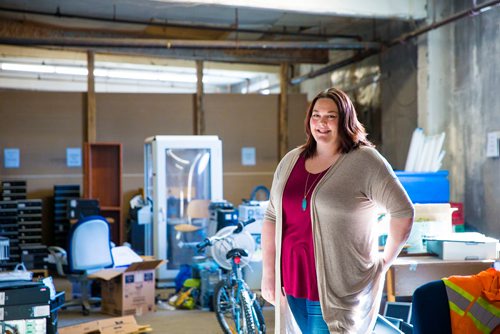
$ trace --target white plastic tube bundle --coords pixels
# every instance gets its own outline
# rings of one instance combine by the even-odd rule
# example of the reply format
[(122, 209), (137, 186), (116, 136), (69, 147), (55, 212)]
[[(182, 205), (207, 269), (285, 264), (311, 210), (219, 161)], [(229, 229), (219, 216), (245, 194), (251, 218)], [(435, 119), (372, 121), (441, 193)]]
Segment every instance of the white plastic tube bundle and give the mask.
[(441, 168), (443, 159), (445, 155), (445, 151), (442, 149), (445, 137), (445, 133), (443, 133), (431, 136), (426, 136), (422, 128), (416, 128), (413, 133), (405, 167), (405, 171), (410, 172), (436, 172)]

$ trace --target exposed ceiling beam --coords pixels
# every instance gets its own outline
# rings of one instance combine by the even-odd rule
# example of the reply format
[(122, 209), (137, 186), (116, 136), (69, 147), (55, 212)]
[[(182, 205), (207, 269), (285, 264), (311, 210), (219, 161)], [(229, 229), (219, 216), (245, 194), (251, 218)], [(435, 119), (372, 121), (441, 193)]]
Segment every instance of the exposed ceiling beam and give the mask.
[(356, 50), (379, 49), (382, 45), (377, 42), (349, 42), (345, 41), (331, 42), (304, 42), (300, 41), (294, 42), (272, 41), (220, 41), (206, 40), (204, 41), (194, 40), (130, 38), (89, 38), (83, 37), (41, 38), (7, 37), (0, 36), (0, 43), (9, 45), (46, 46), (83, 47), (131, 48), (152, 49), (206, 49), (247, 50), (280, 50), (284, 51), (295, 50)]
[[(126, 48), (86, 47), (82, 49), (91, 49), (100, 53), (117, 54), (168, 58), (174, 59), (195, 60), (200, 60), (218, 62), (253, 64), (277, 65), (283, 62), (297, 63), (326, 64), (329, 60), (328, 50), (264, 50), (204, 49), (158, 49), (150, 48), (146, 49), (136, 48)], [(0, 37), (0, 44), (2, 43)]]
[[(113, 17), (115, 18), (100, 17), (81, 14), (73, 14), (57, 12), (53, 13), (36, 10), (31, 10), (0, 7), (0, 13), (8, 13), (15, 14), (10, 18), (26, 19), (26, 15), (31, 15), (33, 19), (40, 17), (51, 18), (51, 20), (58, 19), (67, 19), (82, 20), (98, 22), (135, 25), (150, 27), (149, 31), (155, 30), (152, 28), (159, 28), (168, 29), (172, 32), (177, 34), (186, 35), (193, 31), (202, 31), (206, 34), (212, 33), (236, 33), (255, 34), (267, 36), (282, 36), (299, 37), (303, 39), (318, 39), (322, 40), (336, 38), (341, 38), (361, 40), (361, 36), (353, 34), (336, 34), (314, 33), (279, 30), (263, 29), (252, 29), (230, 26), (220, 26), (196, 24), (184, 24), (169, 22), (142, 21)], [(161, 31), (165, 34), (165, 29)]]
[(376, 18), (422, 19), (426, 18), (427, 13), (426, 8), (427, 0), (379, 0), (375, 1), (357, 0), (316, 0), (300, 1), (278, 0), (268, 1), (270, 0), (146, 0), (149, 1), (155, 1), (184, 4), (187, 6), (194, 6), (202, 4), (229, 6), (232, 7), (243, 7), (269, 9), (315, 14), (343, 16), (350, 16)]
[(264, 64), (278, 64), (282, 62), (299, 63), (324, 64), (329, 61), (328, 50), (357, 49), (370, 49), (379, 47), (378, 43), (352, 41), (324, 42), (230, 41), (207, 40), (203, 41), (191, 40), (158, 39), (138, 38), (137, 34), (114, 33), (84, 30), (55, 28), (31, 23), (22, 23), (12, 20), (2, 20), (0, 24), (0, 45), (37, 46), (92, 49), (109, 53), (126, 54), (183, 59), (241, 63)]
[(356, 50), (379, 49), (381, 44), (377, 42), (366, 42), (354, 40), (318, 41), (257, 41), (235, 40), (197, 40), (162, 38), (156, 38), (150, 35), (127, 32), (106, 32), (82, 29), (55, 28), (51, 26), (37, 24), (30, 22), (20, 22), (16, 20), (0, 20), (0, 43), (11, 45), (25, 45), (79, 47), (102, 47), (125, 48), (180, 49), (204, 49), (267, 50), (290, 50), (294, 49), (307, 50)]
[(279, 63), (284, 61), (292, 63), (328, 63), (328, 50), (376, 50), (380, 49), (379, 43), (361, 42), (311, 42), (235, 41), (202, 41), (180, 40), (113, 38), (24, 38), (4, 37), (0, 36), (0, 44), (24, 46), (48, 46), (91, 49), (96, 50), (104, 50), (111, 52), (162, 56), (167, 57), (198, 60), (259, 63)]

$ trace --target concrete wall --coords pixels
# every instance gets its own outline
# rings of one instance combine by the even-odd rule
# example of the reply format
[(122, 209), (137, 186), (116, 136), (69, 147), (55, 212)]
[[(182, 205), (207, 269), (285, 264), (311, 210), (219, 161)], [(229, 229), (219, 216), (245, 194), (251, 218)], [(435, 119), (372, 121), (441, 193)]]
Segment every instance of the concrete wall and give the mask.
[[(417, 45), (413, 42), (407, 42), (393, 47), (379, 54), (382, 79), (380, 81), (382, 119), (381, 124), (382, 139), (380, 149), (381, 152), (396, 170), (403, 170), (405, 165), (412, 133), (417, 126), (418, 105), (417, 82)], [(397, 21), (389, 26), (385, 27), (386, 31), (381, 33), (388, 38), (393, 38), (402, 34), (402, 27)]]
[[(465, 204), (465, 219), (467, 223), (485, 233), (500, 238), (500, 208), (498, 204), (500, 200), (500, 159), (486, 158), (486, 137), (488, 131), (500, 131), (500, 95), (498, 91), (500, 84), (500, 11), (497, 7), (480, 15), (462, 20), (454, 24), (454, 53), (455, 57), (453, 65), (455, 72), (451, 95), (453, 117), (450, 118), (450, 130), (457, 132), (452, 144), (457, 152), (463, 152), (450, 162), (450, 165), (459, 165), (464, 174), (456, 176), (463, 178), (463, 195), (459, 194), (458, 200), (463, 200)], [(463, 7), (456, 6), (455, 11), (464, 9), (471, 5), (469, 1), (457, 1), (457, 3), (463, 3)]]
[[(497, 91), (500, 86), (500, 10), (494, 8), (489, 11), (465, 18), (432, 31), (416, 39), (384, 51), (379, 57), (382, 78), (380, 82), (382, 118), (382, 141), (379, 148), (395, 169), (404, 169), (412, 132), (417, 126), (422, 127), (427, 135), (446, 132), (445, 148), (446, 154), (442, 169), (449, 170), (450, 190), (450, 202), (464, 202), (465, 221), (469, 227), (491, 236), (500, 237), (500, 158), (487, 158), (485, 153), (487, 132), (500, 130), (500, 95)], [(431, 1), (429, 7), (428, 24), (470, 8), (470, 1), (449, 1)], [(326, 87), (328, 74), (314, 80), (306, 81), (300, 89), (311, 97), (313, 88)], [(399, 35), (400, 27), (396, 21), (388, 30), (377, 32), (385, 40)]]
[[(500, 158), (487, 158), (485, 153), (487, 132), (500, 130), (500, 95), (497, 90), (500, 85), (500, 12), (497, 7), (492, 10), (460, 20), (431, 32), (419, 41), (419, 54), (427, 58), (420, 60), (419, 87), (419, 110), (419, 126), (423, 127), (430, 134), (446, 131), (445, 147), (447, 154), (443, 167), (450, 171), (450, 179), (451, 201), (464, 202), (465, 221), (471, 228), (494, 237), (500, 238), (500, 206), (498, 205), (500, 196)], [(471, 1), (447, 1), (434, 3), (429, 14), (429, 21), (471, 8)]]

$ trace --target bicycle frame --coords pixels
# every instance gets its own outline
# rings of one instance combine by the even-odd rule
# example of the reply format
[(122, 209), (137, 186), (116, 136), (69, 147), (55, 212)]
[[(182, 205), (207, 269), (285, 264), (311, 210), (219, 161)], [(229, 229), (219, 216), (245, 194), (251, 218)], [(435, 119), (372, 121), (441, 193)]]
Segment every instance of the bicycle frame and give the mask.
[[(242, 291), (251, 292), (243, 278), (242, 271), (240, 264), (241, 258), (238, 256), (236, 256), (231, 259), (232, 266), (232, 270), (228, 274), (227, 278), (228, 286), (232, 287), (236, 287), (236, 289), (231, 289), (232, 294), (231, 298), (233, 302), (232, 305), (232, 311), (234, 315), (235, 319), (240, 319), (241, 315), (241, 308), (236, 306), (241, 305), (242, 300), (240, 298), (242, 295)], [(260, 328), (260, 323), (258, 318), (254, 312), (252, 307), (252, 316), (256, 325), (256, 329)], [(240, 328), (240, 322), (235, 320), (237, 333), (242, 333), (242, 328)], [(255, 299), (250, 297), (250, 305), (252, 305)]]
[[(256, 220), (252, 219), (246, 222), (240, 222), (235, 230), (230, 232), (208, 238), (196, 246), (200, 251), (209, 246), (213, 246), (218, 242), (228, 242), (228, 247), (224, 247), (224, 251), (227, 260), (225, 268), (227, 268), (227, 275), (217, 286), (215, 290), (216, 299), (214, 299), (214, 307), (218, 321), (225, 333), (249, 334), (265, 333), (265, 321), (260, 306), (255, 299), (255, 295), (248, 286), (244, 280), (242, 272), (242, 258), (250, 256), (245, 249), (240, 248), (235, 244), (233, 239), (229, 238), (230, 235), (239, 233), (243, 230), (244, 226)], [(234, 323), (234, 327), (226, 320), (231, 318), (230, 322)], [(230, 263), (230, 270), (228, 267), (229, 261)]]

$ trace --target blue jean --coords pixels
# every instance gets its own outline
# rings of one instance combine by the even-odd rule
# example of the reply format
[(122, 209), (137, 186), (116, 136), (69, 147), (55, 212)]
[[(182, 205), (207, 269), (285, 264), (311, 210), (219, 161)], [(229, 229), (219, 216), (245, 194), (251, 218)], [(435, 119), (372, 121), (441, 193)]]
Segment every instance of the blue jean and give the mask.
[(296, 321), (303, 334), (329, 334), (329, 331), (325, 321), (324, 321), (319, 301), (311, 301), (307, 299), (303, 298), (296, 298), (288, 295), (287, 299), (289, 306)]

